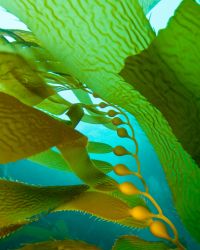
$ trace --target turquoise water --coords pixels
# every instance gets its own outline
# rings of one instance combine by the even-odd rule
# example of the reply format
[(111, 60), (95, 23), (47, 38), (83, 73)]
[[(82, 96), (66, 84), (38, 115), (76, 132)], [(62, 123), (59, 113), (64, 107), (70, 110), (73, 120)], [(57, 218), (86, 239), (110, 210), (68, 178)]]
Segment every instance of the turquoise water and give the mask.
[[(153, 237), (147, 229), (143, 230), (133, 229), (104, 221), (87, 214), (72, 212), (58, 212), (58, 213), (42, 216), (38, 221), (26, 226), (9, 237), (0, 242), (0, 250), (14, 249), (22, 244), (53, 239), (63, 239), (67, 238), (83, 240), (89, 243), (92, 243), (100, 247), (104, 250), (109, 250), (113, 244), (115, 239), (122, 235), (137, 235), (147, 240), (157, 240), (157, 238)], [(139, 144), (139, 155), (141, 163), (142, 174), (146, 181), (152, 195), (162, 208), (165, 215), (171, 219), (178, 229), (181, 241), (186, 245), (188, 250), (198, 250), (200, 248), (190, 236), (180, 221), (173, 204), (171, 196), (165, 177), (158, 159), (151, 145), (143, 132), (133, 117), (131, 117), (131, 121), (136, 132), (136, 137)], [(32, 184), (41, 185), (69, 185), (82, 183), (80, 179), (73, 174), (44, 167), (26, 160), (22, 160), (17, 162), (5, 165), (1, 165), (0, 172), (0, 176), (12, 180), (16, 180)], [(91, 125), (81, 122), (78, 129), (88, 136), (92, 141), (96, 140), (108, 143), (113, 146), (120, 145), (123, 141), (128, 149), (133, 150), (133, 145), (123, 139), (116, 137), (115, 132), (105, 128), (101, 125)], [(131, 159), (127, 157), (118, 157), (111, 153), (102, 155), (91, 155), (93, 158), (105, 160), (111, 162), (113, 165), (119, 163), (125, 163), (130, 167), (134, 165)], [(133, 181), (139, 188), (141, 184), (131, 177), (118, 177), (112, 172), (109, 174), (119, 182), (126, 180)]]

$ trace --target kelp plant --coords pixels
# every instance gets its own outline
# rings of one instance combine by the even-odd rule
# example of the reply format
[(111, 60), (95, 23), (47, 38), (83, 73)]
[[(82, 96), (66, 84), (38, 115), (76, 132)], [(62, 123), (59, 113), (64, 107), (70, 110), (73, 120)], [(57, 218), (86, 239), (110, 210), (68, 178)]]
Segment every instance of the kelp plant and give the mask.
[[(144, 14), (159, 1), (126, 0), (122, 1), (104, 0), (100, 1), (76, 0), (0, 0), (0, 5), (21, 19), (31, 31), (0, 29), (0, 163), (3, 164), (25, 158), (44, 165), (66, 171), (73, 171), (85, 184), (79, 185), (42, 187), (1, 179), (0, 184), (0, 237), (4, 237), (36, 219), (38, 214), (74, 210), (86, 212), (105, 220), (136, 228), (149, 228), (150, 232), (162, 241), (151, 242), (134, 236), (122, 236), (114, 243), (113, 250), (124, 249), (186, 249), (180, 241), (176, 226), (163, 212), (159, 204), (152, 195), (141, 173), (142, 166), (138, 154), (139, 147), (128, 113), (134, 115), (151, 142), (163, 167), (176, 209), (185, 227), (196, 240), (200, 242), (200, 208), (200, 194), (199, 190), (200, 176), (198, 165), (200, 161), (200, 138), (199, 134), (200, 122), (200, 74), (199, 67), (200, 31), (199, 27), (200, 7), (195, 0), (183, 0), (165, 29), (156, 36)], [(129, 150), (123, 145), (117, 145), (113, 148), (107, 144), (98, 142), (90, 142), (87, 137), (78, 131), (76, 127), (80, 121), (95, 124), (102, 124), (109, 129), (116, 130), (118, 136), (132, 141), (134, 150)], [(20, 249), (99, 249), (84, 242), (69, 240), (59, 240), (26, 245)], [(112, 152), (117, 156), (130, 155), (133, 160), (133, 169), (121, 163), (114, 166), (104, 160), (92, 160), (89, 153), (103, 153)], [(118, 176), (134, 175), (144, 184), (142, 190), (130, 182), (119, 183), (107, 174), (113, 169)], [(65, 90), (71, 90), (79, 98), (79, 103), (72, 103), (59, 94)], [(92, 95), (100, 100), (93, 104)]]

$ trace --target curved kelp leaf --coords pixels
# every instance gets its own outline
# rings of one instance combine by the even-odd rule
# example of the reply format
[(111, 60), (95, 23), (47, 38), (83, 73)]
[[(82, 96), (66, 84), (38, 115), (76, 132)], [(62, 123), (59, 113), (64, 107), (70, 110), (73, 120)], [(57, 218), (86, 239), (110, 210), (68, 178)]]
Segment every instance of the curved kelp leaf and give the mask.
[[(172, 128), (175, 135), (182, 145), (198, 164), (200, 164), (200, 139), (199, 135), (200, 123), (199, 115), (200, 111), (200, 105), (199, 101), (200, 91), (200, 71), (198, 71), (200, 59), (198, 51), (200, 47), (196, 41), (200, 39), (199, 21), (200, 15), (200, 7), (195, 1), (189, 0), (185, 0), (178, 9), (174, 18), (172, 18), (167, 29), (159, 33), (159, 35), (148, 49), (136, 57), (131, 57), (127, 59), (125, 67), (121, 73), (125, 79), (129, 82), (153, 103), (163, 114)], [(173, 139), (173, 135), (167, 131), (167, 125), (162, 125), (159, 117), (155, 111), (150, 113), (149, 109), (149, 119), (156, 120), (152, 118), (156, 116), (160, 124), (151, 129), (157, 130), (160, 135), (155, 137), (155, 132), (150, 136), (153, 143), (163, 165), (169, 185), (172, 191), (175, 204), (183, 222), (194, 236), (199, 240), (200, 225), (194, 221), (200, 220), (199, 206), (200, 202), (200, 191), (199, 187), (200, 177), (200, 172), (198, 168), (188, 156)], [(187, 50), (187, 57), (185, 52)], [(171, 162), (169, 166), (169, 159)]]
[(74, 142), (81, 145), (86, 145), (87, 139), (83, 136), (77, 131), (61, 122), (58, 121), (45, 114), (40, 111), (26, 105), (22, 103), (15, 98), (6, 94), (0, 92), (0, 159), (0, 163), (5, 163), (15, 161), (35, 154), (43, 151), (55, 145), (60, 144), (64, 141), (68, 144), (68, 143), (73, 147)]
[(13, 29), (0, 29), (0, 34), (9, 36), (16, 40), (16, 41), (20, 42), (24, 42), (38, 45), (39, 46), (41, 45), (38, 39), (37, 40), (35, 36), (34, 36), (32, 32), (28, 31)]
[(74, 127), (75, 128), (81, 120), (84, 115), (84, 112), (82, 107), (81, 104), (75, 104), (71, 105), (71, 106), (68, 111), (67, 114), (71, 121), (72, 125), (72, 127)]
[(8, 237), (8, 236), (24, 226), (30, 222), (27, 220), (24, 221), (22, 221), (18, 223), (9, 225), (10, 226), (1, 227), (0, 230), (0, 239), (3, 238)]
[(73, 92), (80, 102), (86, 104), (93, 104), (93, 103), (88, 93), (85, 91), (81, 89), (74, 89)]
[(90, 245), (82, 241), (74, 240), (53, 240), (55, 241), (37, 242), (39, 243), (28, 244), (18, 249), (19, 250), (40, 250), (38, 249), (45, 250), (55, 250), (59, 249), (73, 250), (77, 249), (78, 250), (99, 250), (101, 249), (93, 245)]
[(89, 141), (87, 147), (88, 152), (91, 153), (100, 154), (109, 153), (113, 151), (112, 145), (111, 147), (109, 144), (99, 142)]
[(61, 155), (61, 154), (51, 149), (48, 150), (43, 152), (42, 152), (36, 155), (33, 155), (27, 159), (38, 164), (51, 168), (64, 171), (71, 171), (70, 167), (68, 165)]
[[(86, 1), (79, 5), (75, 4), (72, 0), (66, 2), (62, 4), (57, 1), (51, 2), (47, 4), (45, 1), (36, 2), (31, 0), (23, 4), (22, 0), (17, 0), (8, 4), (7, 0), (1, 0), (0, 4), (7, 9), (15, 14), (28, 25), (35, 35), (57, 60), (61, 61), (63, 66), (65, 65), (66, 71), (81, 81), (88, 84), (88, 80), (96, 85), (96, 72), (100, 73), (98, 81), (108, 84), (108, 78), (105, 74), (105, 72), (117, 73), (123, 66), (123, 61), (128, 55), (138, 53), (149, 45), (154, 38), (154, 34), (138, 2), (134, 0), (126, 1), (117, 1), (114, 3), (111, 1), (103, 1), (100, 6), (98, 1)], [(49, 10), (53, 11), (55, 15), (49, 15)]]
[(113, 168), (112, 164), (109, 163), (104, 161), (98, 160), (94, 159), (96, 160), (93, 159), (92, 161), (95, 165), (95, 166), (101, 170), (102, 172), (107, 173), (113, 170)]
[[(54, 115), (60, 115), (64, 113), (68, 110), (71, 105), (71, 103), (64, 100), (57, 101), (59, 100), (57, 100), (59, 96), (60, 95), (54, 95), (49, 98), (46, 99), (39, 103), (40, 104), (35, 105), (36, 108), (43, 110)], [(61, 100), (61, 97), (60, 98)]]
[(23, 102), (27, 104), (34, 105), (40, 102), (45, 98), (55, 93), (44, 81), (37, 73), (28, 62), (24, 60), (21, 56), (13, 53), (4, 52), (0, 52), (0, 91), (14, 96), (19, 99)]
[(39, 214), (43, 213), (47, 213), (64, 203), (68, 202), (73, 199), (77, 198), (80, 194), (88, 189), (87, 185), (67, 186), (63, 186), (53, 187), (55, 186), (48, 187), (44, 187), (27, 185), (22, 183), (8, 181), (6, 180), (0, 179), (0, 227), (5, 227), (11, 225), (18, 224), (25, 221), (27, 219)]
[(112, 248), (112, 250), (169, 250), (173, 248), (169, 246), (165, 243), (161, 242), (156, 242), (146, 241), (137, 237), (125, 235), (121, 237), (117, 240)]
[[(27, 159), (38, 164), (51, 168), (63, 171), (69, 171), (71, 172), (72, 170), (67, 163), (59, 153), (54, 151), (54, 150), (49, 149), (51, 150), (49, 150), (42, 152), (39, 154), (30, 157)], [(96, 167), (105, 174), (110, 172), (114, 169), (113, 168), (112, 164), (109, 163), (104, 161), (93, 159), (91, 159), (91, 160)]]
[(106, 124), (111, 122), (111, 119), (104, 116), (98, 115), (89, 115), (85, 114), (82, 120), (84, 122), (94, 124)]
[(147, 221), (142, 221), (142, 222), (134, 220), (131, 216), (129, 212), (130, 209), (126, 202), (118, 198), (114, 197), (110, 194), (99, 192), (91, 191), (87, 191), (76, 199), (71, 201), (71, 202), (64, 204), (64, 203), (59, 207), (58, 207), (53, 211), (66, 211), (71, 210), (87, 212), (88, 213), (108, 221), (113, 221), (113, 222), (132, 227), (142, 228), (147, 227), (148, 223)]
[(111, 178), (107, 176), (101, 171), (96, 167), (89, 157), (87, 152), (86, 147), (74, 144), (73, 147), (71, 145), (63, 143), (63, 144), (58, 146), (58, 148), (74, 173), (76, 173), (78, 177), (84, 181), (86, 183), (96, 189), (107, 191), (115, 190), (117, 187), (117, 183)]
[(137, 56), (129, 57), (126, 61), (126, 65), (121, 73), (125, 80), (133, 85), (135, 89), (139, 90), (146, 98), (160, 110), (167, 120), (176, 136), (183, 146), (198, 164), (200, 164), (200, 121), (199, 117), (200, 111), (200, 104), (199, 100), (200, 94), (200, 56), (198, 52), (200, 49), (200, 43), (195, 42), (200, 40), (200, 31), (199, 27), (200, 11), (200, 6), (194, 0), (185, 0), (180, 6), (176, 14), (176, 18), (172, 18), (167, 28), (160, 32), (158, 36), (148, 49)]

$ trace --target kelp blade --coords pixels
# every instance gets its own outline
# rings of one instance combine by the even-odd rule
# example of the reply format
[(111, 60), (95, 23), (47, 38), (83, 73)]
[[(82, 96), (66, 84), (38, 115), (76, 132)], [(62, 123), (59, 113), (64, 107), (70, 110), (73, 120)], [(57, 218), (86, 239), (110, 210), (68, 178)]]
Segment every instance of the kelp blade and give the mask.
[(63, 144), (58, 146), (58, 148), (69, 165), (73, 171), (75, 173), (87, 184), (91, 186), (96, 189), (107, 191), (117, 190), (117, 183), (110, 177), (109, 177), (96, 167), (90, 158), (87, 152), (86, 147), (78, 145), (73, 145), (73, 147), (72, 148), (70, 144), (68, 144), (63, 143)]
[(51, 168), (63, 171), (71, 171), (70, 167), (69, 166), (63, 158), (60, 153), (57, 152), (51, 149), (48, 150), (43, 152), (42, 152), (38, 154), (32, 156), (27, 159), (38, 164)]
[(14, 96), (19, 99), (23, 102), (30, 105), (34, 105), (40, 102), (44, 99), (54, 94), (55, 93), (45, 82), (43, 78), (39, 76), (35, 69), (21, 56), (14, 53), (4, 52), (4, 47), (0, 46), (0, 91), (8, 94)]
[[(200, 161), (200, 118), (199, 120), (200, 106), (199, 100), (200, 92), (200, 72), (198, 69), (200, 66), (200, 58), (197, 52), (200, 48), (199, 43), (195, 42), (200, 39), (199, 19), (200, 17), (200, 6), (194, 0), (184, 0), (175, 13), (175, 17), (171, 19), (167, 28), (161, 32), (148, 49), (144, 51), (139, 55), (127, 58), (124, 68), (121, 73), (125, 80), (130, 83), (160, 110), (173, 130), (173, 134), (167, 130), (167, 123), (161, 125), (161, 120), (158, 112), (149, 110), (149, 119), (153, 121), (155, 116), (160, 125), (152, 127), (150, 138), (158, 154), (165, 171), (168, 182), (172, 192), (176, 208), (183, 222), (197, 240), (200, 240), (199, 234), (200, 230), (199, 224), (194, 222), (200, 220), (199, 206), (200, 202), (200, 191), (199, 187), (200, 177), (200, 171), (198, 167), (190, 157), (178, 144), (175, 140), (179, 141), (183, 147), (199, 165)], [(160, 133), (156, 140), (155, 133), (156, 129)], [(173, 139), (175, 133), (177, 139)], [(161, 126), (164, 128), (158, 130)], [(185, 52), (187, 50), (187, 57)]]
[(0, 124), (1, 128), (0, 133), (0, 163), (5, 163), (15, 161), (35, 154), (43, 151), (64, 141), (67, 141), (72, 147), (75, 141), (85, 145), (87, 141), (85, 137), (78, 132), (63, 123), (56, 120), (40, 111), (26, 105), (22, 103), (15, 98), (6, 94), (0, 92)]
[[(171, 19), (166, 29), (161, 31), (158, 36), (148, 48), (140, 54), (136, 56), (132, 56), (127, 58), (125, 66), (121, 73), (125, 80), (134, 86), (134, 88), (144, 95), (154, 106), (160, 110), (168, 122), (177, 138), (181, 143), (186, 151), (190, 154), (197, 163), (200, 164), (200, 120), (198, 115), (200, 112), (200, 105), (199, 101), (200, 91), (200, 55), (196, 52), (200, 50), (200, 43), (195, 42), (200, 40), (199, 20), (200, 16), (200, 6), (194, 0), (184, 0), (176, 12), (175, 17)], [(185, 52), (187, 50), (187, 57)]]
[(99, 250), (101, 249), (93, 245), (90, 245), (82, 241), (70, 240), (53, 240), (55, 241), (40, 242), (38, 243), (28, 244), (17, 250), (54, 250), (60, 249), (73, 250)]
[(52, 210), (59, 206), (63, 203), (66, 203), (73, 199), (76, 199), (80, 194), (88, 189), (88, 186), (84, 185), (70, 186), (61, 186), (53, 187), (55, 186), (47, 187), (33, 186), (25, 184), (1, 179), (0, 182), (0, 227), (4, 227), (20, 223), (36, 215), (43, 213), (48, 213)]
[(1, 227), (0, 230), (0, 239), (3, 238), (4, 238), (15, 232), (17, 230), (21, 228), (30, 222), (32, 221), (26, 220), (24, 221), (22, 221), (18, 223), (9, 225), (10, 226)]
[(112, 146), (111, 146), (108, 144), (99, 142), (89, 141), (87, 147), (88, 152), (91, 153), (100, 154), (111, 153), (113, 150)]
[[(123, 200), (113, 196), (111, 193), (106, 193), (94, 191), (93, 191), (88, 190), (90, 191), (88, 191), (81, 195), (76, 199), (71, 201), (71, 202), (64, 204), (64, 203), (60, 206), (55, 209), (54, 211), (70, 211), (70, 210), (86, 212), (93, 215), (105, 220), (114, 222), (123, 225), (136, 228), (142, 228), (147, 227), (148, 223), (147, 221), (137, 221), (133, 219), (129, 213), (130, 208), (126, 201)], [(136, 204), (136, 206), (141, 202), (138, 198), (138, 204)]]

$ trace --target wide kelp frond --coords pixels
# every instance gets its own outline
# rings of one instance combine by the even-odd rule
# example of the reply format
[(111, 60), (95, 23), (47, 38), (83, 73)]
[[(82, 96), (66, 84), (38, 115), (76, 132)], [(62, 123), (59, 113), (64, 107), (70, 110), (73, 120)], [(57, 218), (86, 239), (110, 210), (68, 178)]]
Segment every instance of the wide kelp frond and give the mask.
[(34, 162), (43, 166), (47, 166), (47, 167), (63, 171), (71, 171), (70, 167), (69, 166), (63, 158), (60, 153), (55, 151), (51, 149), (46, 150), (38, 154), (32, 156), (27, 159), (33, 162)]
[(198, 136), (200, 131), (200, 118), (199, 120), (200, 108), (199, 98), (200, 92), (200, 70), (200, 57), (199, 53), (200, 49), (200, 31), (199, 27), (200, 11), (200, 6), (195, 1), (189, 0), (185, 0), (180, 6), (176, 13), (176, 17), (171, 19), (166, 29), (161, 31), (158, 36), (149, 47), (139, 55), (127, 58), (125, 66), (121, 72), (123, 78), (147, 98), (153, 105), (159, 109), (167, 120), (177, 138), (188, 152), (199, 165), (200, 163), (200, 137)]
[[(100, 192), (87, 190), (89, 187), (85, 185), (63, 186), (52, 186), (46, 187), (30, 185), (22, 183), (0, 179), (0, 226), (1, 230), (0, 233), (4, 236), (32, 221), (37, 218), (36, 216), (40, 214), (47, 214), (51, 212), (62, 211), (79, 211), (88, 213), (108, 221), (112, 221), (127, 226), (137, 228), (142, 228), (147, 227), (149, 221), (138, 221), (133, 218), (130, 213), (131, 207), (123, 200), (113, 196), (114, 195)], [(140, 204), (140, 200), (138, 198), (138, 204)]]
[[(125, 80), (130, 83), (148, 99), (153, 104), (160, 110), (167, 120), (178, 140), (186, 150), (199, 165), (200, 161), (200, 139), (199, 135), (200, 129), (200, 121), (199, 117), (200, 111), (199, 97), (200, 91), (200, 72), (198, 69), (200, 60), (199, 53), (200, 47), (198, 42), (200, 38), (199, 25), (200, 11), (200, 7), (195, 1), (187, 0), (181, 4), (176, 13), (175, 18), (172, 18), (167, 29), (160, 32), (158, 36), (147, 50), (143, 51), (140, 55), (130, 57), (126, 60), (126, 64), (121, 73)], [(156, 144), (154, 131), (159, 128), (154, 125), (151, 136), (153, 143), (163, 165), (169, 185), (173, 194), (175, 205), (184, 223), (193, 235), (199, 240), (200, 227), (195, 221), (200, 219), (199, 215), (200, 193), (199, 189), (200, 173), (198, 167), (179, 146), (177, 142), (172, 142), (172, 134), (167, 132), (166, 127), (163, 123), (163, 128), (158, 130), (160, 134)], [(154, 120), (156, 112), (151, 112), (151, 119)], [(157, 115), (157, 119), (161, 128), (161, 123)]]
[[(138, 2), (134, 0), (120, 1), (113, 4), (113, 1), (102, 1), (100, 5), (98, 1), (85, 1), (78, 5), (73, 1), (66, 1), (62, 3), (58, 1), (40, 1), (36, 2), (32, 0), (24, 2), (20, 0), (10, 3), (4, 0), (0, 0), (0, 4), (7, 9), (19, 17), (23, 22), (27, 24), (36, 37), (51, 54), (56, 59), (65, 64), (66, 71), (80, 80), (87, 83), (88, 75), (91, 75), (91, 80), (95, 84), (93, 73), (100, 72), (104, 74), (101, 77), (103, 81), (105, 77), (104, 71), (111, 72), (119, 72), (123, 65), (123, 61), (128, 55), (138, 53), (149, 45), (154, 37), (154, 34)], [(43, 20), (40, 24), (41, 16)]]
[(3, 227), (0, 227), (0, 239), (10, 236), (10, 234), (14, 233), (15, 232), (27, 224), (31, 222), (31, 219), (30, 221), (28, 220), (23, 220), (25, 221), (20, 221), (20, 222), (15, 224), (11, 224), (7, 226)]
[(40, 77), (34, 69), (24, 58), (17, 54), (9, 52), (5, 52), (0, 45), (0, 91), (6, 93), (15, 97), (19, 99), (23, 102), (30, 105), (34, 105), (40, 102), (44, 99), (54, 94), (53, 89), (46, 85), (44, 79)]
[(0, 128), (1, 126), (0, 135), (0, 163), (5, 163), (15, 161), (41, 152), (53, 146), (60, 144), (65, 141), (67, 144), (71, 144), (72, 148), (75, 142), (80, 145), (86, 145), (87, 140), (83, 135), (76, 131), (71, 127), (66, 125), (60, 121), (56, 120), (40, 111), (26, 105), (20, 102), (20, 101), (13, 97), (4, 93), (0, 92)]
[(84, 185), (70, 186), (53, 186), (45, 187), (29, 185), (17, 182), (0, 179), (0, 227), (4, 228), (12, 225), (16, 225), (22, 222), (24, 223), (25, 220), (42, 213), (48, 213), (63, 203), (66, 203), (73, 199), (77, 198), (80, 194), (88, 189), (88, 186)]
[[(112, 196), (114, 194), (105, 193), (94, 191), (89, 191), (77, 197), (77, 199), (65, 204), (64, 203), (53, 211), (67, 211), (72, 210), (85, 212), (93, 215), (108, 221), (111, 221), (123, 225), (135, 228), (144, 228), (148, 226), (148, 220), (138, 221), (133, 218), (130, 213), (131, 206), (128, 205), (126, 201), (120, 198)], [(141, 199), (135, 199), (135, 206), (141, 204)], [(134, 200), (133, 196), (131, 200)]]
[(100, 248), (82, 241), (74, 240), (55, 240), (53, 241), (40, 242), (36, 243), (28, 244), (20, 248), (17, 249), (20, 250), (40, 250), (38, 249), (45, 250), (58, 250), (58, 249), (62, 250), (66, 249), (67, 250), (100, 250)]
[(89, 157), (86, 149), (87, 143), (87, 138), (80, 133), (64, 123), (54, 119), (40, 111), (28, 106), (11, 96), (0, 92), (0, 118), (1, 129), (0, 136), (1, 134), (0, 147), (1, 151), (0, 158), (0, 163), (5, 163), (15, 161), (41, 152), (53, 146), (57, 145), (72, 170), (83, 180), (90, 185), (104, 190), (116, 188), (115, 181), (106, 175), (96, 167)]
[(71, 145), (67, 143), (67, 144), (63, 143), (63, 144), (58, 146), (58, 148), (61, 152), (64, 158), (70, 166), (74, 173), (76, 173), (78, 177), (84, 181), (86, 183), (96, 189), (98, 189), (104, 191), (109, 191), (116, 190), (117, 188), (117, 183), (111, 178), (103, 173), (103, 171), (100, 171), (91, 160), (89, 156), (85, 147), (82, 147), (74, 145), (74, 147), (71, 147)]

